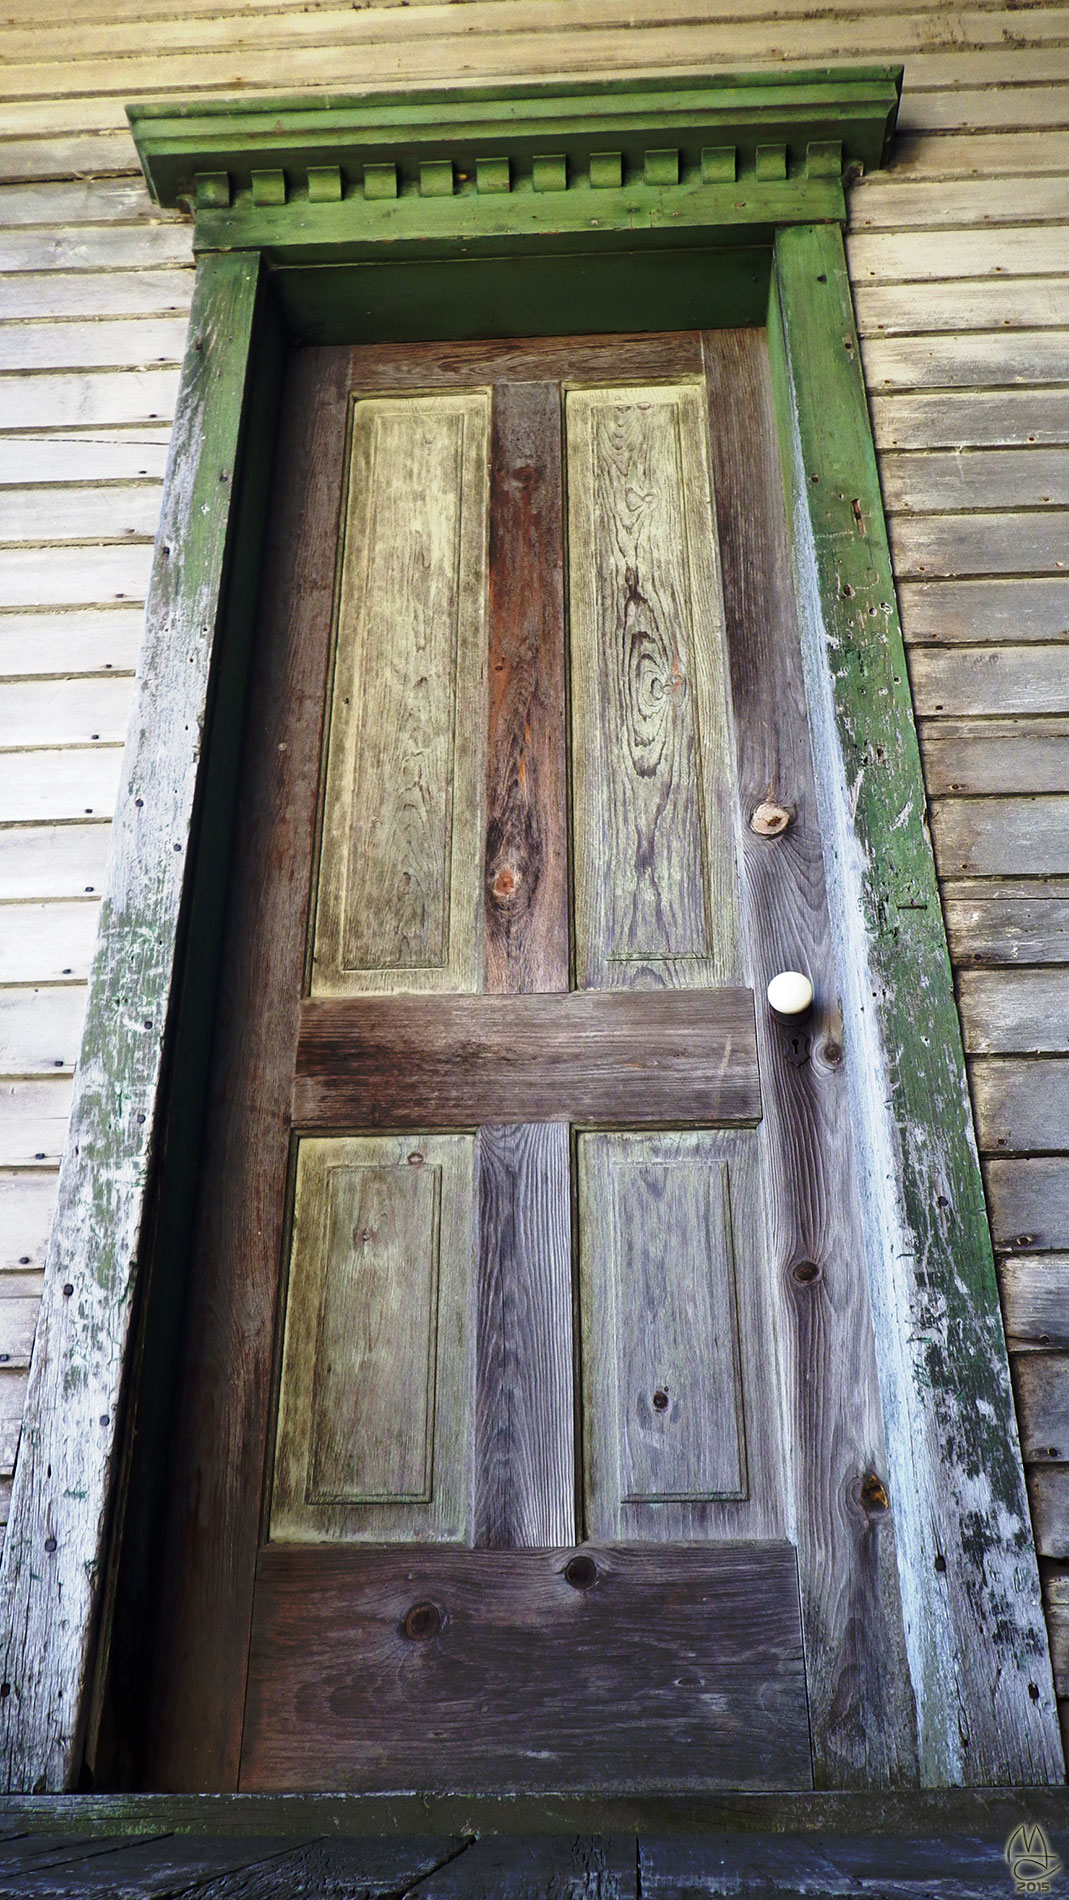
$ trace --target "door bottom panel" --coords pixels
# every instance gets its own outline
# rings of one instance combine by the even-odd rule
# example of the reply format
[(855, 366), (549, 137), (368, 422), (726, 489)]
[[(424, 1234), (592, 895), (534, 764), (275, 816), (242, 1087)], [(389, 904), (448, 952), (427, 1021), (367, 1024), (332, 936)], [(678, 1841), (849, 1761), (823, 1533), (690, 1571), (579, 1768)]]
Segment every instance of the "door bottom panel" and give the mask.
[(715, 1545), (611, 1545), (547, 1551), (444, 1549), (267, 1547), (259, 1560), (240, 1784), (242, 1791), (698, 1792), (709, 1788), (783, 1789), (811, 1787), (810, 1748), (795, 1553), (785, 1542)]

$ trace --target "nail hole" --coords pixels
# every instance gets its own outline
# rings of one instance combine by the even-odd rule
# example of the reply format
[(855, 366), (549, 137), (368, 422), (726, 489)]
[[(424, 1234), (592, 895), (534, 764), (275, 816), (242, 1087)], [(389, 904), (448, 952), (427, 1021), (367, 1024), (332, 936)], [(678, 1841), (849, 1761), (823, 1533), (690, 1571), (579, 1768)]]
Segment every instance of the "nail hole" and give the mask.
[(669, 1402), (667, 1391), (663, 1389), (658, 1389), (653, 1396), (653, 1406), (657, 1411), (662, 1412), (668, 1408)]
[(73, 1283), (66, 1283), (62, 1289), (63, 1296), (68, 1297), (72, 1296), (74, 1289)]
[(934, 1567), (937, 1573), (944, 1574), (947, 1569), (946, 1559), (942, 1554), (938, 1554), (934, 1560)]
[(44, 1547), (45, 1551), (49, 1553), (54, 1553), (57, 1548), (57, 1541), (55, 1537), (50, 1537), (45, 1540)]

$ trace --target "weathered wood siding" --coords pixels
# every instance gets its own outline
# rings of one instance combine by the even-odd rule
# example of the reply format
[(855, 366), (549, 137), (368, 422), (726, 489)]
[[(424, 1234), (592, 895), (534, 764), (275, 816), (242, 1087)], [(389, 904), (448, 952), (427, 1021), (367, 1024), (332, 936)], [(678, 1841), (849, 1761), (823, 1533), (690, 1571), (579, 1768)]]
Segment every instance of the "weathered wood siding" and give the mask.
[(915, 0), (454, 0), (454, 5), (321, 5), (295, 0), (87, 0), (18, 0), (0, 64), (0, 980), (0, 1473), (10, 1473), (116, 784), (192, 277), (189, 226), (149, 205), (125, 125), (123, 103), (140, 97), (490, 79), (905, 59), (906, 85), (894, 166), (854, 186), (849, 252), (931, 800), (933, 828), (970, 1059), (1040, 1544), (1047, 1566), (1060, 1688), (1069, 1683), (1069, 1220), (1069, 537), (1069, 6)]

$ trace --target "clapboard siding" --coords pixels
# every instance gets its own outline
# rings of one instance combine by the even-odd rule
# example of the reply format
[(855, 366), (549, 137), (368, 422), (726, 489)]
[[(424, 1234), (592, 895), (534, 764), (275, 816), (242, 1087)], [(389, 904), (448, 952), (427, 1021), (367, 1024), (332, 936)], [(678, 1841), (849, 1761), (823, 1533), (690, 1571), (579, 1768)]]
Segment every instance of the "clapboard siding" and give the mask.
[[(932, 827), (959, 990), (1011, 1343), (1030, 1368), (1018, 1381), (1026, 1446), (1042, 1455), (1030, 1477), (1040, 1545), (1050, 1560), (1069, 1559), (1069, 1432), (1055, 1431), (1069, 1377), (1069, 1141), (1069, 157), (1069, 7), (864, 0), (625, 0), (490, 0), (342, 6), (329, 0), (27, 0), (6, 28), (0, 84), (0, 382), (0, 1356), (0, 1520), (83, 1002), (83, 983), (115, 794), (191, 279), (190, 227), (148, 204), (122, 110), (136, 96), (323, 90), (461, 81), (904, 58), (907, 79), (892, 166), (853, 188), (848, 249), (928, 781)], [(1061, 1689), (1069, 1661), (1062, 1579), (1052, 1574)]]

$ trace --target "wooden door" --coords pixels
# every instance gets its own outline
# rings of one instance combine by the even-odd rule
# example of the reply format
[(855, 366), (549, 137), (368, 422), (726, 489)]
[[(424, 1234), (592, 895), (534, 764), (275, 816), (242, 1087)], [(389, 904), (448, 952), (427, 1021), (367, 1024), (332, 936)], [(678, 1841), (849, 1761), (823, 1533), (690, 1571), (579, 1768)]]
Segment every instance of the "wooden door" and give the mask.
[[(726, 334), (514, 344), (297, 350), (289, 373), (248, 745), (178, 1423), (147, 1785), (194, 1788), (655, 1790), (797, 1787), (819, 1780), (908, 1777), (901, 1694), (885, 1676), (902, 1646), (878, 1480), (882, 1458), (823, 892), (769, 424), (763, 337)], [(800, 1029), (771, 1022), (762, 989), (779, 966), (811, 971), (819, 1007)], [(830, 1251), (849, 1262), (831, 1301), (816, 1300)]]

